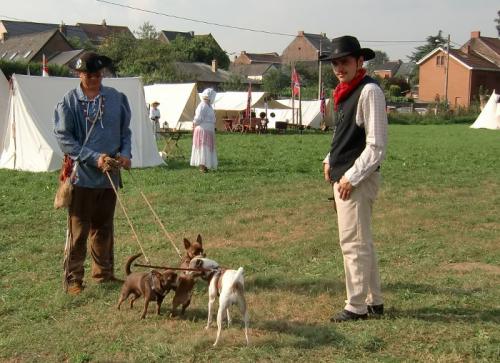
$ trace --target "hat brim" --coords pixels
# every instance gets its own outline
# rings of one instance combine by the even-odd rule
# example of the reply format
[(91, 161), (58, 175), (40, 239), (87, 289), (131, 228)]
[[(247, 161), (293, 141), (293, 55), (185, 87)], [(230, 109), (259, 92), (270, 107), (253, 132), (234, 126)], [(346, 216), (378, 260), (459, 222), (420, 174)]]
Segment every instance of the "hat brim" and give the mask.
[(343, 52), (335, 54), (326, 54), (319, 57), (320, 62), (325, 62), (330, 61), (351, 55), (358, 56), (363, 56), (365, 62), (374, 58), (375, 58), (375, 54), (373, 50), (369, 48), (362, 48), (355, 52)]
[(95, 61), (90, 64), (84, 62), (78, 63), (79, 59), (68, 67), (78, 72), (91, 73), (99, 72), (103, 69), (108, 68), (111, 72), (113, 67), (111, 58), (104, 56), (97, 56), (96, 59), (98, 62)]

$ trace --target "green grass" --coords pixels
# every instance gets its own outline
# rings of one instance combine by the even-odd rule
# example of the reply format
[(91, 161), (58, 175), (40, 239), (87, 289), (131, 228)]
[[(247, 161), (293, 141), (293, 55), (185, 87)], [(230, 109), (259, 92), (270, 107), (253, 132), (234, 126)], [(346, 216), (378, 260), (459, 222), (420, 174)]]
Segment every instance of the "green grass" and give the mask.
[[(250, 347), (245, 347), (240, 315), (235, 311), (233, 328), (224, 329), (220, 346), (214, 349), (215, 328), (205, 332), (207, 296), (205, 283), (198, 283), (193, 301), (184, 318), (169, 318), (170, 296), (166, 296), (162, 317), (155, 316), (153, 303), (145, 321), (139, 320), (141, 301), (132, 309), (115, 310), (120, 286), (99, 286), (88, 280), (83, 294), (73, 298), (62, 293), (61, 276), (66, 212), (51, 209), (58, 173), (31, 173), (0, 170), (0, 361), (41, 362), (67, 361), (72, 362), (194, 362), (262, 362), (487, 362), (500, 361), (500, 192), (500, 134), (494, 131), (474, 130), (462, 125), (411, 126), (390, 125), (388, 153), (382, 169), (384, 180), (374, 211), (374, 227), (387, 310), (385, 319), (335, 325), (328, 322), (330, 315), (342, 308), (345, 297), (342, 258), (338, 245), (335, 216), (328, 199), (331, 191), (322, 179), (321, 162), (328, 149), (330, 134), (282, 135), (217, 135), (220, 170), (203, 175), (182, 159), (171, 160), (168, 166), (132, 171), (132, 176), (125, 172), (122, 196), (149, 258), (156, 264), (178, 264), (178, 257), (140, 197), (140, 190), (147, 195), (180, 249), (183, 236), (193, 239), (201, 232), (208, 256), (229, 267), (244, 266), (250, 313)], [(120, 208), (116, 207), (116, 274), (122, 276), (125, 258), (139, 250)], [(188, 157), (191, 143), (187, 136), (179, 142)]]

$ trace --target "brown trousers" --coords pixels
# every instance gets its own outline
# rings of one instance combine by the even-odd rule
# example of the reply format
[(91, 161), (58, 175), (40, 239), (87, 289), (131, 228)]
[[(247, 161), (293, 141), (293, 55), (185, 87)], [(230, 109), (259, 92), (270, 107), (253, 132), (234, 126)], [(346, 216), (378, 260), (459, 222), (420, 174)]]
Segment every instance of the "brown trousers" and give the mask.
[(113, 189), (100, 189), (84, 188), (75, 186), (73, 192), (72, 200), (69, 210), (69, 224), (68, 222), (70, 250), (67, 259), (68, 272), (66, 276), (67, 282), (82, 282), (84, 275), (84, 265), (87, 249), (87, 241), (90, 234), (90, 241), (89, 250), (92, 257), (92, 278), (99, 282), (108, 279), (114, 275), (114, 227), (113, 223), (116, 200), (116, 196)]

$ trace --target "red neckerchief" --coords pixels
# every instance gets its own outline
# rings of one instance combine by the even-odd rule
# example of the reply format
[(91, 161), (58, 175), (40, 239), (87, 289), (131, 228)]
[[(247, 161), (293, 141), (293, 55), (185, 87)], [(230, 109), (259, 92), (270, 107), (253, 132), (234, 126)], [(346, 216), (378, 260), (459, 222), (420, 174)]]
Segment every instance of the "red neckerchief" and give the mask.
[(359, 84), (366, 74), (366, 69), (361, 68), (356, 75), (351, 81), (347, 82), (342, 82), (338, 84), (333, 93), (334, 103), (336, 112), (338, 109), (338, 104), (342, 101), (346, 99), (354, 89), (356, 89)]

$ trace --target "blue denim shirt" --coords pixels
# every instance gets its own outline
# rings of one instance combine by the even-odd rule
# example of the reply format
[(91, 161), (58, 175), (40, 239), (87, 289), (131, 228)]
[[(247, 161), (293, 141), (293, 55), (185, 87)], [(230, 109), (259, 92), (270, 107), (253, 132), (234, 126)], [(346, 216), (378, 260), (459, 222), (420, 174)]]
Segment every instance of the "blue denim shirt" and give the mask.
[[(121, 155), (131, 159), (131, 132), (130, 127), (131, 111), (126, 95), (110, 87), (101, 86), (99, 97), (102, 97), (102, 118), (98, 118), (85, 145), (86, 133), (91, 130), (92, 124), (87, 118), (93, 119), (97, 110), (98, 101), (89, 101), (80, 86), (68, 92), (56, 106), (54, 114), (54, 132), (61, 150), (79, 163), (72, 183), (78, 186), (90, 188), (111, 188), (108, 178), (96, 165), (100, 154), (106, 154), (113, 156)], [(119, 172), (112, 174), (113, 183), (118, 187), (120, 180)], [(88, 111), (90, 117), (84, 117)]]

